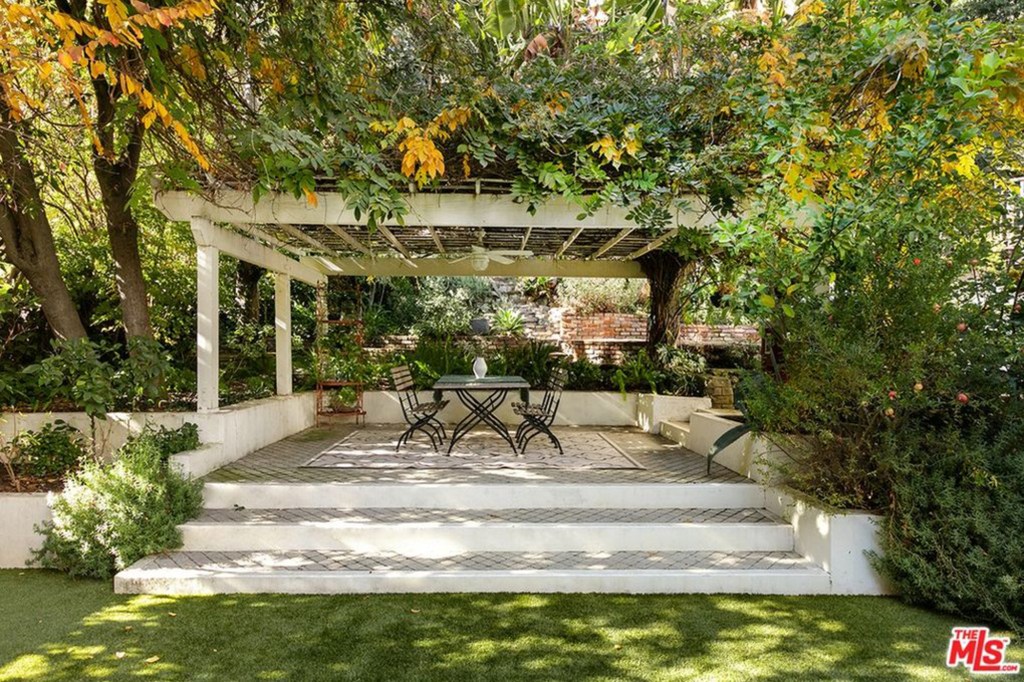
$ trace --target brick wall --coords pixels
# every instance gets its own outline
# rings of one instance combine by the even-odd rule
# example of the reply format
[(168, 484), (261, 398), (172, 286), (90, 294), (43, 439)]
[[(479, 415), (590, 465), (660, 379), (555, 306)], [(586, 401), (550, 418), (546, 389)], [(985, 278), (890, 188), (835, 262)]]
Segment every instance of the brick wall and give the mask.
[(681, 325), (677, 339), (677, 346), (729, 346), (758, 345), (760, 341), (758, 328), (751, 326), (734, 326), (690, 324), (692, 325)]
[[(557, 308), (545, 308), (541, 311), (535, 310), (529, 318), (524, 315), (524, 337), (518, 337), (477, 339), (492, 347), (515, 345), (531, 340), (551, 342), (575, 358), (585, 357), (598, 364), (615, 364), (620, 362), (625, 354), (641, 349), (646, 343), (647, 319), (645, 315), (622, 313), (600, 313), (582, 316)], [(759, 334), (755, 326), (681, 325), (678, 342), (679, 346), (708, 347), (750, 346), (759, 344)], [(409, 351), (415, 348), (418, 337), (411, 335), (397, 335), (384, 338), (381, 351)]]
[(643, 315), (624, 313), (595, 313), (587, 315), (579, 315), (567, 311), (562, 314), (562, 338), (570, 341), (578, 339), (593, 340), (645, 340), (647, 333), (647, 316)]

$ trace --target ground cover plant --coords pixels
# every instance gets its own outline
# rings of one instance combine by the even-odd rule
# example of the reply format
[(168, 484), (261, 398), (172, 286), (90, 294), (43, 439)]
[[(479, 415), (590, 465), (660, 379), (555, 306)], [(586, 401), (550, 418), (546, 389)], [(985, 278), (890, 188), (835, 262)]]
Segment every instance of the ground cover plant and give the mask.
[[(248, 680), (273, 677), (301, 680), (472, 680), (500, 678), (511, 680), (818, 680), (822, 679), (929, 680), (965, 679), (965, 673), (947, 670), (944, 660), (953, 619), (882, 598), (846, 597), (551, 595), (363, 595), (341, 596), (235, 595), (193, 597), (115, 596), (108, 585), (41, 572), (0, 571), (0, 589), (9, 607), (0, 612), (0, 680), (182, 679)], [(1009, 649), (1008, 660), (1020, 661), (1024, 652), (1017, 643)]]

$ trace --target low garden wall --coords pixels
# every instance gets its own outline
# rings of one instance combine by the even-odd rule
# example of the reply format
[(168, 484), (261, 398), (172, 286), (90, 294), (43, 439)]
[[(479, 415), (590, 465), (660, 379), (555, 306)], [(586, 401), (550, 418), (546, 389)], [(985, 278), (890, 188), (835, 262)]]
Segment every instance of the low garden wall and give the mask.
[(24, 568), (27, 562), (32, 556), (32, 550), (38, 548), (42, 542), (42, 536), (35, 532), (35, 527), (49, 520), (51, 516), (48, 500), (49, 493), (0, 493), (0, 568)]
[[(773, 462), (782, 461), (786, 456), (770, 441), (747, 434), (721, 451), (714, 461), (765, 486), (766, 507), (794, 527), (795, 550), (830, 573), (833, 594), (885, 595), (893, 593), (893, 589), (872, 565), (871, 556), (882, 552), (879, 530), (881, 516), (864, 512), (831, 509), (825, 505), (775, 482)], [(698, 412), (691, 415), (685, 445), (691, 450), (705, 456), (719, 436), (740, 423), (712, 414)]]
[[(286, 396), (275, 396), (241, 403), (210, 412), (110, 412), (105, 418), (95, 420), (95, 439), (97, 456), (108, 457), (120, 447), (130, 435), (141, 432), (146, 426), (176, 428), (191, 422), (198, 426), (200, 441), (220, 453), (220, 458), (226, 463), (266, 445), (314, 424), (315, 394), (311, 391)], [(50, 423), (61, 419), (88, 436), (92, 428), (89, 417), (84, 412), (35, 412), (31, 413), (3, 413), (0, 417), (0, 437), (7, 441), (25, 430), (37, 430)]]
[[(657, 432), (661, 420), (686, 418), (696, 409), (710, 406), (710, 399), (697, 397), (680, 397), (613, 392), (565, 391), (562, 395), (555, 426), (639, 426), (650, 432)], [(363, 395), (368, 423), (385, 424), (400, 424), (404, 422), (397, 394), (392, 391), (368, 391)], [(439, 416), (446, 423), (456, 423), (469, 412), (454, 398)], [(511, 392), (509, 398), (495, 414), (506, 423), (514, 424), (521, 420), (513, 412), (510, 403), (520, 398)], [(418, 394), (422, 401), (432, 400), (432, 391), (423, 391)]]
[[(98, 441), (102, 446), (101, 454), (109, 456), (130, 434), (139, 432), (147, 425), (178, 427), (185, 423), (197, 423), (203, 444), (199, 449), (171, 455), (171, 463), (184, 473), (198, 477), (263, 447), (315, 425), (315, 393), (305, 392), (288, 396), (277, 396), (237, 404), (212, 412), (109, 413), (106, 420), (97, 420)], [(0, 568), (21, 568), (31, 556), (31, 551), (39, 547), (42, 539), (33, 528), (51, 518), (47, 493), (0, 493)], [(39, 428), (60, 418), (88, 435), (90, 426), (88, 417), (82, 413), (55, 413), (3, 414), (0, 427), (5, 438), (13, 437), (18, 431)]]

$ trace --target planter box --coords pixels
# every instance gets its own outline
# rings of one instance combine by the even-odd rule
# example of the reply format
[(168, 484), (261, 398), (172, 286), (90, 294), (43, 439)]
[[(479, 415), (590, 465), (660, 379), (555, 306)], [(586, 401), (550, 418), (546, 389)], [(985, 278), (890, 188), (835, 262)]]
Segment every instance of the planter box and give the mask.
[[(122, 445), (129, 435), (140, 432), (147, 425), (176, 428), (186, 423), (197, 423), (203, 448), (173, 456), (171, 461), (183, 471), (197, 477), (242, 457), (258, 449), (313, 426), (315, 422), (315, 392), (304, 392), (286, 396), (275, 396), (241, 403), (210, 412), (178, 412), (108, 413), (106, 420), (96, 420), (96, 441), (99, 455), (107, 458)], [(39, 429), (45, 424), (62, 419), (89, 436), (91, 420), (82, 412), (52, 412), (48, 413), (5, 413), (0, 416), (0, 436), (8, 441), (21, 431)]]
[(42, 542), (42, 536), (36, 533), (35, 527), (51, 519), (48, 493), (0, 493), (0, 568), (26, 568), (26, 563), (32, 556), (32, 550), (39, 548)]
[[(830, 573), (832, 594), (883, 595), (893, 594), (893, 589), (872, 566), (870, 555), (883, 553), (877, 531), (883, 517), (863, 512), (828, 509), (822, 504), (776, 483), (773, 479), (773, 462), (786, 456), (770, 441), (747, 434), (719, 453), (714, 461), (765, 486), (765, 507), (794, 527), (795, 550)], [(718, 437), (739, 423), (713, 414), (695, 413), (690, 418), (690, 430), (687, 436), (687, 447), (704, 456)]]
[(794, 491), (783, 488), (771, 488), (766, 491), (766, 507), (792, 525), (794, 529), (795, 550), (830, 573), (833, 594), (852, 595), (894, 595), (893, 587), (875, 570), (869, 555), (883, 553), (878, 531), (883, 517), (865, 512), (832, 510), (823, 509), (819, 504)]

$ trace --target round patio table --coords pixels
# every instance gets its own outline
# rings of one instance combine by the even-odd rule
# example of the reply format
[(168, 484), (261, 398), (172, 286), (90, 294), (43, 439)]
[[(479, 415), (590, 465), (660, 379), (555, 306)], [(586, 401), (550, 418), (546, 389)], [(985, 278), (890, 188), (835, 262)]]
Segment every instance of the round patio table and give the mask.
[[(489, 376), (478, 378), (473, 375), (444, 375), (433, 386), (435, 400), (440, 400), (444, 391), (453, 391), (461, 403), (469, 410), (469, 414), (458, 422), (452, 434), (447, 454), (450, 454), (457, 443), (478, 424), (484, 423), (508, 442), (514, 453), (518, 454), (514, 441), (506, 426), (495, 415), (496, 410), (503, 404), (509, 391), (519, 390), (524, 402), (528, 402), (530, 385), (521, 376)], [(481, 400), (475, 393), (487, 393)]]

